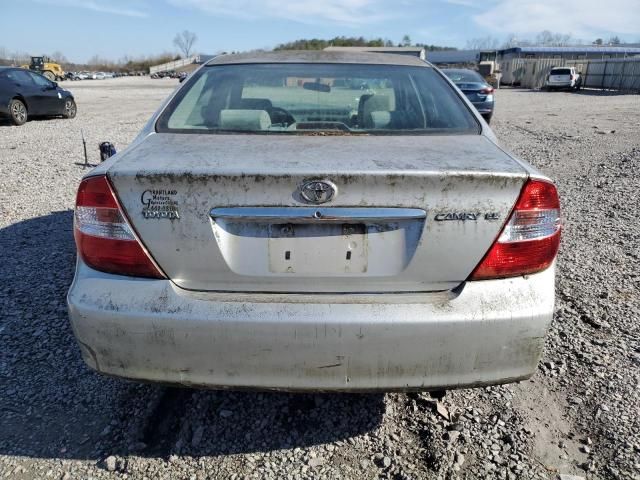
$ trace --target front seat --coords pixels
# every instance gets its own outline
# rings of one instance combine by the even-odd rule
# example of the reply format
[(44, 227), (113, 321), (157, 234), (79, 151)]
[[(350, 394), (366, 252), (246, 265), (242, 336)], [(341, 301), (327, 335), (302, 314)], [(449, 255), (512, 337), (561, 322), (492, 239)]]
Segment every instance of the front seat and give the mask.
[(358, 125), (362, 128), (375, 128), (375, 123), (372, 119), (371, 114), (373, 112), (391, 112), (391, 98), (387, 95), (365, 94), (360, 97), (358, 108)]

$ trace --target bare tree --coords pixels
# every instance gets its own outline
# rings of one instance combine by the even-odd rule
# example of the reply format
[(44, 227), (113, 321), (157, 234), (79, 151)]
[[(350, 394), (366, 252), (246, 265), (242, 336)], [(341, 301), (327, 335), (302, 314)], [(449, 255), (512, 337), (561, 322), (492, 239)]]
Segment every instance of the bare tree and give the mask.
[(491, 36), (486, 36), (488, 37), (474, 38), (466, 41), (466, 49), (471, 50), (493, 50), (497, 49), (499, 44), (498, 40)]
[(609, 44), (612, 45), (619, 45), (623, 42), (621, 40), (618, 36), (614, 36), (609, 39)]
[(504, 43), (502, 44), (502, 48), (512, 48), (520, 46), (520, 41), (514, 33), (508, 35)]
[(532, 45), (531, 41), (527, 39), (522, 39), (518, 38), (515, 34), (509, 34), (506, 39), (501, 48), (507, 49), (508, 48), (523, 47), (527, 47)]
[(409, 35), (405, 34), (402, 39), (402, 41), (400, 45), (398, 46), (402, 46), (405, 47), (411, 46), (412, 43), (411, 39)]
[(540, 46), (567, 46), (573, 43), (571, 34), (567, 34), (555, 33), (548, 30), (544, 30), (536, 36), (536, 44)]
[(49, 55), (49, 58), (53, 61), (60, 64), (65, 64), (69, 63), (69, 62), (66, 56), (60, 51), (55, 51)]
[(192, 49), (193, 45), (197, 40), (196, 34), (188, 30), (184, 30), (183, 32), (177, 34), (173, 42), (176, 47), (181, 51), (185, 58), (190, 56)]
[(31, 56), (28, 52), (24, 52), (16, 51), (11, 54), (12, 59), (14, 64), (17, 65), (24, 65), (29, 64), (31, 60)]

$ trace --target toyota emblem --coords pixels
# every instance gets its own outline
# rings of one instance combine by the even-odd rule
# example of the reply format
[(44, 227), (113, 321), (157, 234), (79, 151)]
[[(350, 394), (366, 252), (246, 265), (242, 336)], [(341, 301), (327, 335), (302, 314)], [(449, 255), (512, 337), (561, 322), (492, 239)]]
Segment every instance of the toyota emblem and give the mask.
[(301, 186), (300, 191), (301, 196), (306, 202), (314, 204), (322, 204), (331, 201), (337, 193), (337, 187), (331, 182), (327, 180), (311, 180), (306, 182)]

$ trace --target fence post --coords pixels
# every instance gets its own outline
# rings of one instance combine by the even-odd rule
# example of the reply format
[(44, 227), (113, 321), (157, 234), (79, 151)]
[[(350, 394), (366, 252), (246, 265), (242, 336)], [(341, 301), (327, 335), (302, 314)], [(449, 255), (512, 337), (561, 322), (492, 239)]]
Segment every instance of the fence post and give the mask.
[(588, 85), (588, 74), (589, 70), (590, 62), (588, 59), (586, 62), (586, 69), (583, 82), (583, 87), (585, 87), (585, 89)]
[(601, 89), (605, 89), (606, 82), (607, 68), (609, 62), (607, 61), (609, 60), (605, 60), (605, 64), (604, 69), (602, 76), (602, 80)]
[(622, 69), (620, 73), (620, 80), (618, 88), (619, 91), (623, 91), (623, 85), (624, 79), (625, 69), (627, 62), (625, 58), (621, 63), (623, 64)]

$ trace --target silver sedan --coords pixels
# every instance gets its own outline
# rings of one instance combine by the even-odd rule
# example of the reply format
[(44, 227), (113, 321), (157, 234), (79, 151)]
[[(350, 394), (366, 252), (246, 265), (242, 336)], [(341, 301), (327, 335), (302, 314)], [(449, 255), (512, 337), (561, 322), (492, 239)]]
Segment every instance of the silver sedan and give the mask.
[(535, 371), (553, 311), (555, 260), (560, 240), (560, 214), (557, 190), (547, 177), (499, 147), (491, 130), (471, 104), (438, 70), (417, 58), (395, 55), (331, 52), (283, 53), (218, 56), (193, 73), (159, 109), (136, 140), (127, 148), (89, 173), (79, 185), (74, 226), (78, 255), (75, 278), (68, 295), (71, 321), (86, 363), (98, 372), (126, 378), (204, 387), (350, 391), (431, 390), (504, 383), (528, 378)]

